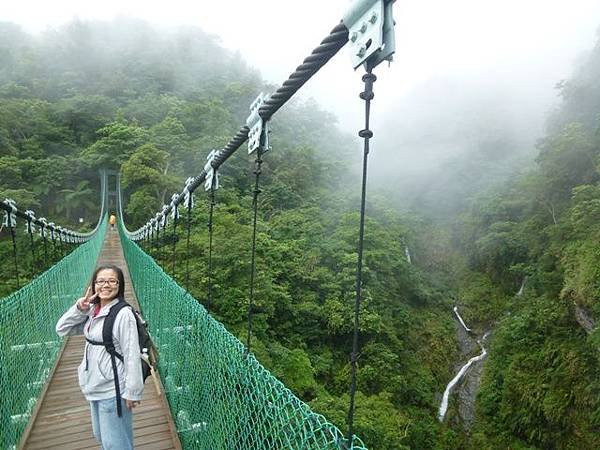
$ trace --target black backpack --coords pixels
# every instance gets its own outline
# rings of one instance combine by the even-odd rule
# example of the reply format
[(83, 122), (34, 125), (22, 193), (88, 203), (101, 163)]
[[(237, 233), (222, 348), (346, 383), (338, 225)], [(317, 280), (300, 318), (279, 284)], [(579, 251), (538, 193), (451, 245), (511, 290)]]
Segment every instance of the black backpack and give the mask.
[(110, 308), (108, 315), (104, 318), (103, 329), (103, 342), (93, 341), (86, 338), (87, 342), (93, 345), (103, 345), (111, 357), (112, 366), (115, 385), (117, 408), (117, 413), (120, 418), (122, 416), (121, 397), (117, 366), (115, 357), (119, 359), (123, 362), (123, 356), (116, 351), (113, 340), (113, 328), (116, 317), (119, 311), (125, 307), (130, 307), (132, 310), (136, 319), (140, 351), (140, 360), (142, 367), (142, 374), (144, 382), (151, 373), (152, 369), (156, 369), (157, 355), (156, 350), (148, 332), (146, 323), (139, 312), (134, 309), (124, 299), (120, 299), (117, 303)]

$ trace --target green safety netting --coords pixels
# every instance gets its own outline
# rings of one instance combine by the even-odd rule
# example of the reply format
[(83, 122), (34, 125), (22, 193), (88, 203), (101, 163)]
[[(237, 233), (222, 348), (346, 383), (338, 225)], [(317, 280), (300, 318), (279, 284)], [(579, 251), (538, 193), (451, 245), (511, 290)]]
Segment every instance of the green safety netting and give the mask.
[(28, 284), (12, 294), (0, 300), (0, 449), (16, 449), (42, 389), (54, 364), (62, 343), (55, 330), (56, 323), (62, 314), (82, 295), (95, 267), (105, 234), (107, 218), (104, 217), (93, 238), (80, 246), (49, 269)]
[[(137, 298), (159, 354), (159, 371), (183, 449), (345, 449), (343, 434), (322, 416), (315, 413), (263, 367), (252, 355), (245, 355), (243, 344), (208, 314), (202, 305), (174, 281), (135, 243), (127, 238), (121, 227), (121, 242)], [(361, 440), (355, 437), (352, 449), (366, 449)]]

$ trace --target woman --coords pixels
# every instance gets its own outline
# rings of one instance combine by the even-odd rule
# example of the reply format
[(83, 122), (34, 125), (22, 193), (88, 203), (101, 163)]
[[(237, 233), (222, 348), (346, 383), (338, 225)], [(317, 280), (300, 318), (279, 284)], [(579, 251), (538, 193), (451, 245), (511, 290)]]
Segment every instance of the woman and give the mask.
[[(117, 394), (111, 357), (103, 345), (92, 345), (86, 341), (83, 360), (78, 368), (79, 382), (83, 394), (90, 403), (93, 433), (100, 443), (103, 450), (126, 450), (133, 449), (133, 434), (132, 409), (140, 403), (143, 391), (143, 384), (136, 319), (131, 308), (123, 307), (117, 312), (112, 333), (115, 350), (124, 360), (115, 358), (121, 402), (121, 406), (117, 408)], [(59, 320), (56, 326), (56, 332), (61, 336), (83, 333), (88, 341), (103, 342), (103, 323), (111, 308), (120, 301), (124, 301), (124, 292), (125, 286), (123, 272), (117, 266), (103, 266), (97, 268), (92, 278), (92, 284), (87, 290), (85, 296), (79, 299)]]

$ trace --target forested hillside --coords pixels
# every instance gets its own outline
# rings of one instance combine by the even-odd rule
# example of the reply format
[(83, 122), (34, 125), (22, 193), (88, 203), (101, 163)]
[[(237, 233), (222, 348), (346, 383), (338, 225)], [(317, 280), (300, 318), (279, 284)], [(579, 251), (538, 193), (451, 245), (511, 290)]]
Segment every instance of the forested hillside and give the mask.
[[(595, 327), (587, 333), (576, 319), (600, 315), (598, 280), (600, 196), (599, 175), (600, 49), (598, 45), (573, 78), (561, 84), (562, 107), (553, 113), (548, 135), (540, 141), (536, 165), (523, 177), (514, 177), (497, 190), (484, 192), (459, 214), (435, 223), (424, 209), (407, 215), (396, 212), (387, 196), (369, 192), (355, 433), (372, 449), (547, 448), (600, 448), (598, 429), (600, 417), (598, 347), (600, 340)], [(111, 22), (78, 22), (33, 37), (12, 24), (0, 23), (0, 197), (14, 198), (21, 209), (32, 209), (64, 225), (93, 227), (99, 209), (99, 168), (120, 170), (125, 191), (126, 225), (131, 230), (145, 223), (182, 186), (185, 179), (201, 172), (210, 149), (221, 148), (245, 121), (249, 106), (259, 92), (273, 90), (237, 56), (221, 48), (216, 38), (197, 29), (161, 29), (130, 19)], [(334, 117), (313, 101), (292, 101), (272, 122), (272, 151), (265, 154), (259, 207), (253, 348), (260, 361), (311, 407), (345, 430), (348, 405), (357, 238), (359, 182), (352, 169), (359, 154), (351, 138), (337, 127)], [(234, 335), (245, 337), (251, 241), (253, 164), (242, 149), (224, 165), (215, 208), (212, 301), (207, 301), (208, 198), (198, 191), (192, 217), (190, 290)], [(443, 390), (461, 362), (452, 307), (456, 302), (476, 332), (492, 331), (476, 407), (477, 419), (468, 433), (464, 431), (452, 399), (447, 420), (441, 425), (436, 417)], [(144, 246), (173, 278), (184, 283), (186, 249), (183, 230), (170, 227), (159, 245)], [(12, 246), (3, 231), (0, 250), (3, 261), (10, 260)], [(10, 268), (3, 273), (0, 297), (12, 291)], [(514, 142), (509, 138), (494, 140), (494, 152)], [(407, 248), (415, 254), (411, 264), (406, 255)], [(515, 295), (524, 282), (523, 294)]]

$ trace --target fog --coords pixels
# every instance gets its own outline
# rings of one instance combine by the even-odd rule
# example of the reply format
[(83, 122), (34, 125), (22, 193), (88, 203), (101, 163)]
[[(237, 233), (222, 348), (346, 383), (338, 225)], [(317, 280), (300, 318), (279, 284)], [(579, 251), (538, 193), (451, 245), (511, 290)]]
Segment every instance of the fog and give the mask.
[[(501, 1), (456, 0), (452, 2), (428, 0), (398, 0), (395, 4), (397, 50), (394, 63), (377, 67), (372, 122), (371, 183), (401, 197), (411, 199), (409, 203), (430, 202), (429, 192), (444, 191), (443, 185), (452, 179), (476, 184), (480, 177), (497, 180), (533, 161), (536, 141), (543, 134), (546, 117), (558, 101), (555, 85), (570, 75), (577, 63), (594, 44), (600, 20), (600, 3), (596, 0), (578, 0), (554, 2), (505, 0)], [(179, 0), (164, 3), (130, 0), (94, 2), (60, 1), (49, 3), (31, 0), (4, 2), (0, 7), (0, 19), (21, 24), (29, 31), (38, 32), (74, 19), (110, 19), (121, 15), (137, 17), (163, 26), (194, 25), (219, 36), (224, 47), (236, 51), (269, 82), (279, 85), (341, 19), (349, 4), (348, 0), (290, 2), (271, 0), (190, 3)], [(338, 116), (340, 127), (353, 135), (363, 126), (363, 102), (357, 97), (363, 86), (360, 78), (362, 70), (352, 71), (347, 48), (343, 50), (298, 93), (301, 98), (314, 97), (324, 108)], [(494, 174), (472, 174), (468, 161), (482, 159)], [(474, 184), (471, 189), (446, 190), (447, 195), (467, 196), (477, 188)], [(356, 157), (359, 162), (362, 148), (356, 137)]]

